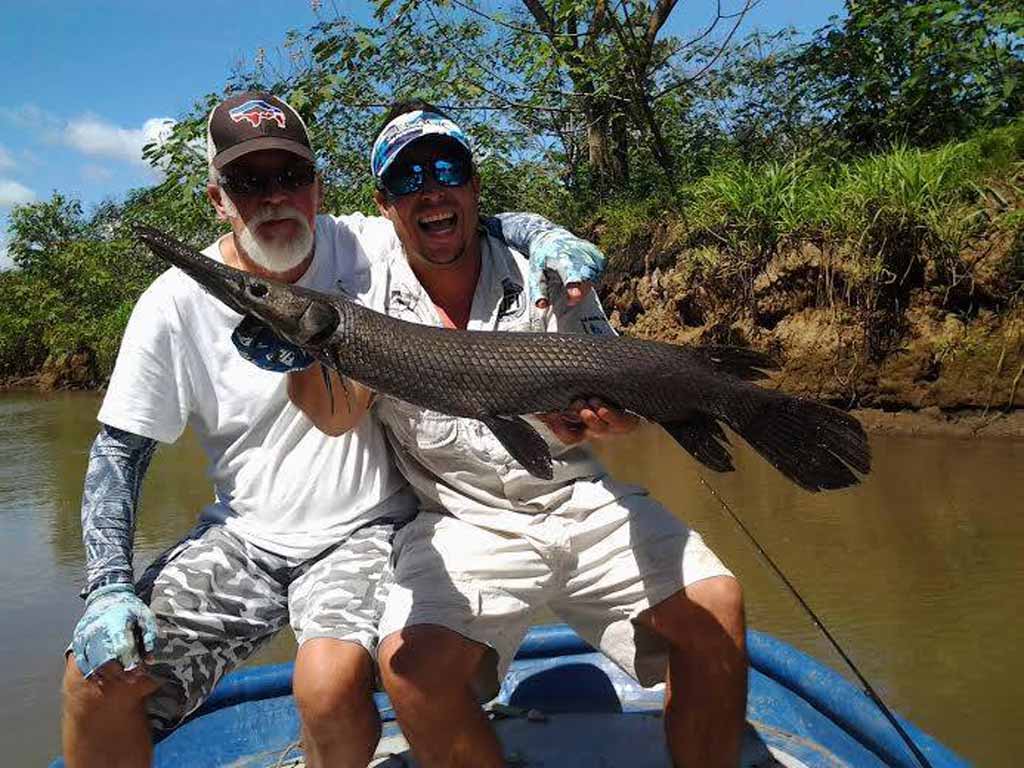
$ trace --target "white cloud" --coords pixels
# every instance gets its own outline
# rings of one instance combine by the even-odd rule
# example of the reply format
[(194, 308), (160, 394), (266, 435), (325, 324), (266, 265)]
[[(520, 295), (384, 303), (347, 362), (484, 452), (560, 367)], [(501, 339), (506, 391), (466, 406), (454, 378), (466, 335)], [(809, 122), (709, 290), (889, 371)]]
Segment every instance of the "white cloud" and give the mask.
[(15, 164), (14, 160), (10, 153), (0, 144), (0, 170), (4, 170), (13, 168)]
[(36, 197), (34, 191), (14, 180), (0, 178), (0, 207), (9, 207), (13, 205), (27, 203), (33, 201)]
[(107, 158), (149, 167), (142, 155), (143, 147), (148, 143), (165, 141), (168, 137), (175, 122), (170, 118), (151, 118), (145, 121), (140, 128), (124, 128), (105, 121), (95, 116), (87, 115), (69, 121), (63, 132), (63, 143), (89, 156)]

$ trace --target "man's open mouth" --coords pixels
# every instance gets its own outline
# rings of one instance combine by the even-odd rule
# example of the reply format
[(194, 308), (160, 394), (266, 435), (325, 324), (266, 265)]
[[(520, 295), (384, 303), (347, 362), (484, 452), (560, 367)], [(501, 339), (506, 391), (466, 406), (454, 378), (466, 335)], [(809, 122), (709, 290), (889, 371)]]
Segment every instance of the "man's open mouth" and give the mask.
[(456, 224), (457, 218), (454, 212), (432, 214), (420, 217), (417, 221), (420, 228), (430, 233), (441, 233), (453, 230)]

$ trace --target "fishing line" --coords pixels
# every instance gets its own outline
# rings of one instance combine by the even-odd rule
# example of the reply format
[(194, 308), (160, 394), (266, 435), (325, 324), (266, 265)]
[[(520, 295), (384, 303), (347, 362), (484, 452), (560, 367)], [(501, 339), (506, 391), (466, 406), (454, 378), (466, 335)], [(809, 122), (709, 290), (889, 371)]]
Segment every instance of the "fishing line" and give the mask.
[(753, 545), (764, 561), (786, 587), (799, 604), (811, 618), (813, 622), (852, 671), (867, 694), (890, 723), (908, 747), (922, 768), (934, 768), (899, 722), (894, 714), (813, 610), (739, 517), (719, 494), (698, 472), (697, 477), (731, 518), (736, 525)]

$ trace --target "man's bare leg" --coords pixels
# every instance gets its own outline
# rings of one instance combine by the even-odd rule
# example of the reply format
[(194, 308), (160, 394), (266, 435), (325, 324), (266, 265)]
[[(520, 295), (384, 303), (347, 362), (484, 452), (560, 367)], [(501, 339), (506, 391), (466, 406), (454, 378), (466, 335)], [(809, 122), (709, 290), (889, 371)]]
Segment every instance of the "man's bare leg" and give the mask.
[(735, 768), (739, 765), (742, 734), (744, 730), (747, 688), (747, 661), (745, 645), (745, 625), (741, 587), (734, 578), (722, 576), (699, 581), (643, 613), (639, 619), (668, 642), (670, 647), (666, 692), (665, 725), (669, 749), (677, 768)]
[(116, 672), (101, 669), (88, 680), (83, 677), (73, 657), (70, 653), (67, 658), (63, 686), (62, 747), (67, 768), (149, 768), (152, 756), (152, 743), (149, 724), (145, 709), (145, 700), (159, 685), (141, 672), (123, 673), (118, 665)]
[(372, 758), (380, 738), (381, 728), (379, 714), (373, 700), (373, 672), (371, 657), (364, 648), (356, 643), (329, 638), (317, 638), (303, 643), (298, 652), (294, 673), (293, 690), (302, 721), (302, 740), (308, 768), (365, 768)]
[(381, 644), (378, 656), (382, 678), (403, 731), (419, 763), (425, 768), (501, 768), (505, 765), (500, 744), (478, 701), (472, 683), (486, 651), (485, 647), (443, 627), (435, 625), (415, 625), (389, 635)]

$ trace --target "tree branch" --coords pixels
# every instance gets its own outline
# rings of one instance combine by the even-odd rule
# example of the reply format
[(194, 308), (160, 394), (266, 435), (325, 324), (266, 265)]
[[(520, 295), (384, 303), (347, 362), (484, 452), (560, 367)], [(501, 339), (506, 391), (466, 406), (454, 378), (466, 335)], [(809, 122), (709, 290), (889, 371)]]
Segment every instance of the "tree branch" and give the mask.
[(649, 20), (644, 40), (648, 49), (652, 49), (657, 36), (661, 28), (676, 5), (677, 0), (658, 0)]
[(522, 0), (525, 5), (546, 36), (555, 44), (559, 33), (554, 24), (554, 22), (541, 3), (537, 0)]
[(669, 93), (697, 80), (713, 67), (721, 57), (728, 46), (746, 15), (754, 6), (758, 4), (759, 0), (745, 0), (743, 9), (734, 16), (736, 20), (728, 34), (712, 58), (694, 75), (682, 79), (671, 85), (664, 88), (652, 97), (652, 101), (656, 101)]
[[(555, 31), (550, 33), (546, 30), (541, 31), (528, 27), (518, 25), (503, 21), (480, 10), (460, 0), (451, 0), (452, 4), (462, 8), (467, 11), (483, 18), (498, 26), (524, 34), (541, 35), (551, 38), (573, 38), (586, 37), (590, 32), (576, 33), (567, 33)], [(546, 12), (541, 6), (541, 11), (547, 16)], [(550, 28), (554, 29), (553, 23)], [(535, 14), (535, 18), (540, 22)]]

